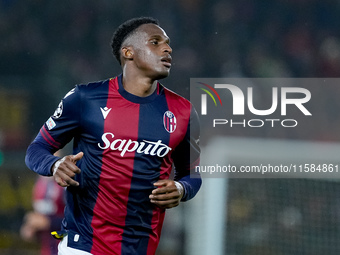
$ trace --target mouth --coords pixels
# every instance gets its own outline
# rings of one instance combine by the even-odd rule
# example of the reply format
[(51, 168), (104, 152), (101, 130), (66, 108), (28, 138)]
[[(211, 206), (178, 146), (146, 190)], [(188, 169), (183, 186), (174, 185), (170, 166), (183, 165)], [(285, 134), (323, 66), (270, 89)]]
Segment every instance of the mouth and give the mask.
[(161, 60), (161, 61), (163, 64), (165, 66), (169, 68), (171, 67), (172, 58), (170, 57), (163, 57)]

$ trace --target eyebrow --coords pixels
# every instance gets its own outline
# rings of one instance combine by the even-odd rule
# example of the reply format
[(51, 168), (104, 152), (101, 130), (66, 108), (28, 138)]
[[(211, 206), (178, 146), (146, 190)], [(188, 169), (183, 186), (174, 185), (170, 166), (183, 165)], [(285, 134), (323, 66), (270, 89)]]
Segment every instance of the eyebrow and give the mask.
[(150, 35), (150, 39), (159, 39), (157, 40), (163, 39), (168, 43), (170, 43), (170, 38), (166, 36), (165, 38), (165, 36), (157, 35), (152, 35), (151, 37)]

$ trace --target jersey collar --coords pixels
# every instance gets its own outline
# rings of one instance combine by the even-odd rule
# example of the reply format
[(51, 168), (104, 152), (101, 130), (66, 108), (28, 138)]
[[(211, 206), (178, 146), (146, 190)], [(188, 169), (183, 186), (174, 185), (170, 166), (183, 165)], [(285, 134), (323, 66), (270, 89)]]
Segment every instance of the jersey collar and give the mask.
[(129, 101), (140, 104), (152, 102), (158, 95), (159, 89), (159, 82), (157, 82), (157, 87), (154, 92), (150, 95), (146, 97), (140, 97), (132, 94), (125, 90), (122, 83), (122, 74), (121, 74), (117, 77), (118, 87), (118, 91), (122, 97), (123, 97)]

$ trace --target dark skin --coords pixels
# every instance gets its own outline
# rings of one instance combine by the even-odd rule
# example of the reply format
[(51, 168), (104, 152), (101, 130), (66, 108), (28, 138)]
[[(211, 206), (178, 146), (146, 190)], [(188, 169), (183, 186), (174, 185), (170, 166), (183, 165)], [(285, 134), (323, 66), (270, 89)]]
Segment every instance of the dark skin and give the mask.
[[(121, 50), (121, 59), (123, 74), (122, 82), (125, 90), (134, 95), (141, 97), (145, 97), (151, 95), (155, 90), (157, 86), (157, 80), (167, 77), (169, 75), (171, 66), (171, 56), (172, 50), (169, 45), (170, 40), (163, 29), (154, 24), (144, 24), (139, 27), (123, 42)], [(175, 185), (175, 182), (171, 180), (159, 180), (153, 185), (156, 187), (149, 196), (150, 202), (162, 208), (171, 208), (179, 205), (182, 196)], [(65, 187), (70, 186), (80, 186), (73, 178), (82, 171), (75, 165), (84, 155), (82, 151), (76, 155), (69, 155), (64, 157), (55, 172), (54, 177), (55, 181), (61, 186)]]

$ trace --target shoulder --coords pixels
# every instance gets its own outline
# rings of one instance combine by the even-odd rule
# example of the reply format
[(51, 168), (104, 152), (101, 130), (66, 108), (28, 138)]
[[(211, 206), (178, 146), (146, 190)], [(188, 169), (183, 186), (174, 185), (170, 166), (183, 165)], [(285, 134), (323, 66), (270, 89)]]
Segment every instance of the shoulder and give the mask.
[(80, 91), (85, 91), (83, 92), (94, 90), (96, 90), (101, 87), (108, 86), (110, 79), (107, 79), (105, 80), (90, 82), (86, 84), (77, 84), (75, 88)]
[(182, 106), (192, 108), (191, 102), (187, 99), (173, 91), (165, 87), (161, 84), (160, 85), (163, 90), (168, 102), (175, 104), (179, 106)]
[(78, 84), (70, 91), (65, 95), (64, 100), (67, 96), (71, 98), (67, 100), (72, 100), (73, 97), (75, 101), (77, 97), (81, 102), (83, 99), (94, 98), (98, 97), (98, 95), (107, 95), (108, 92), (110, 79), (105, 79), (107, 80), (96, 81), (82, 84)]

